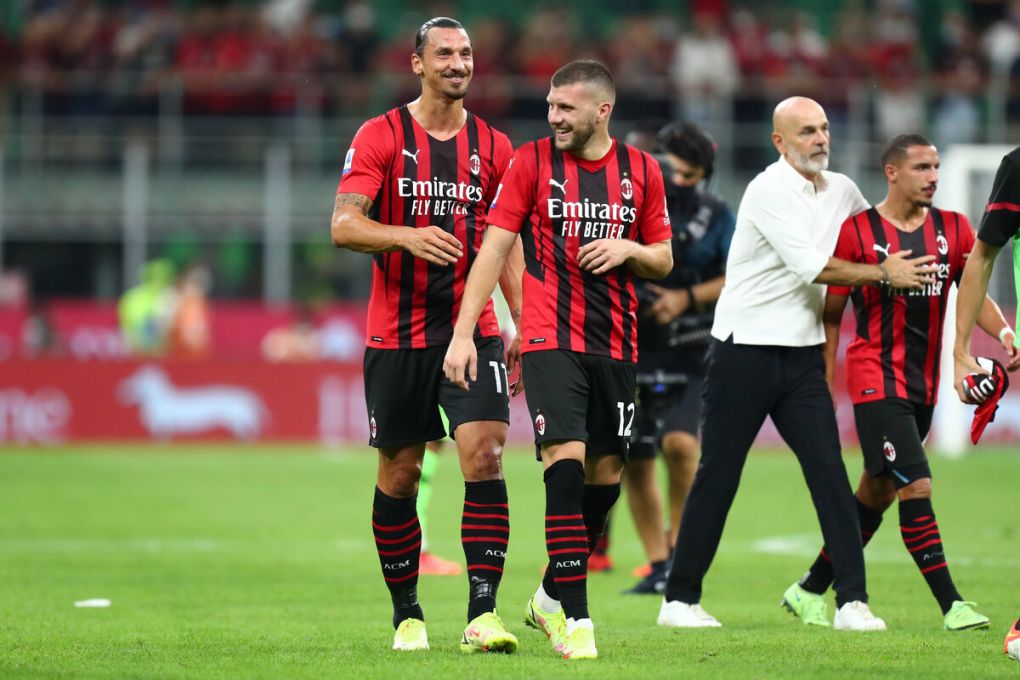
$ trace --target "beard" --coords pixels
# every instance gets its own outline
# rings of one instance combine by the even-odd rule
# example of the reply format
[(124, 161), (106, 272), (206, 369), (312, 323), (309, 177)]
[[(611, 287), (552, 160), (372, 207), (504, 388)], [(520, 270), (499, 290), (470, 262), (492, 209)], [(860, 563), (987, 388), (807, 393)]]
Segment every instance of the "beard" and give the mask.
[(825, 156), (814, 157), (791, 150), (790, 153), (793, 163), (798, 169), (811, 174), (817, 174), (828, 169), (829, 156), (827, 150)]
[[(466, 96), (471, 78), (471, 74), (467, 72), (451, 72), (442, 73), (441, 85), (440, 90), (445, 97), (454, 100), (458, 100), (462, 99)], [(452, 85), (447, 82), (446, 78), (451, 76), (460, 77), (464, 79), (460, 85)]]
[(468, 88), (464, 87), (460, 90), (452, 89), (443, 89), (443, 95), (447, 98), (453, 100), (461, 100), (466, 96)]
[(593, 135), (595, 130), (595, 120), (594, 117), (582, 124), (576, 125), (571, 129), (571, 138), (566, 142), (554, 137), (556, 149), (561, 151), (574, 152), (583, 149)]

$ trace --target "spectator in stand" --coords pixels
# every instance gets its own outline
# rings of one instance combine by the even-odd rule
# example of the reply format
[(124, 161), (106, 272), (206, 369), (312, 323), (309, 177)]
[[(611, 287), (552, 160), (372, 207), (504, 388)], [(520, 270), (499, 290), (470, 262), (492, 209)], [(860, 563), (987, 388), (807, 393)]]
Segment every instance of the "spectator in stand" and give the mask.
[(208, 358), (212, 350), (211, 309), (207, 299), (212, 283), (212, 273), (207, 265), (191, 265), (184, 270), (178, 279), (176, 287), (174, 308), (169, 329), (169, 355), (175, 358), (192, 359)]
[(125, 10), (125, 21), (116, 33), (112, 43), (113, 65), (110, 84), (111, 112), (126, 115), (154, 115), (158, 112), (160, 95), (173, 64), (173, 54), (180, 32), (180, 16), (166, 8), (156, 8), (144, 10)]
[(30, 302), (27, 315), (22, 326), (22, 355), (28, 358), (36, 358), (50, 356), (63, 356), (66, 351), (65, 345), (52, 319), (49, 306), (46, 301), (35, 299)]
[(485, 118), (502, 118), (507, 115), (512, 104), (514, 93), (513, 84), (505, 77), (507, 65), (499, 56), (510, 54), (512, 42), (509, 24), (495, 18), (479, 18), (472, 23), (471, 34), (476, 56), (474, 72), (477, 82), (473, 83), (472, 100), (472, 110)]
[(1014, 62), (1020, 55), (1020, 0), (1010, 0), (1003, 16), (993, 23), (981, 38), (983, 51), (995, 74), (1008, 75)]
[(819, 64), (819, 74), (826, 84), (824, 91), (823, 103), (830, 116), (830, 120), (845, 120), (850, 113), (851, 99), (855, 88), (864, 88), (870, 74), (869, 42), (860, 38), (867, 34), (867, 17), (858, 11), (847, 11), (839, 16), (835, 28), (835, 34), (830, 44), (827, 57)]
[(973, 143), (981, 141), (982, 114), (981, 110), (987, 82), (988, 65), (980, 49), (977, 37), (964, 16), (959, 12), (951, 11), (944, 16), (940, 34), (940, 42), (934, 59), (939, 93), (934, 122), (935, 135), (945, 147), (956, 143)]
[(314, 113), (323, 111), (326, 101), (323, 78), (328, 72), (338, 67), (336, 42), (325, 39), (320, 30), (318, 19), (314, 14), (305, 14), (289, 32), (281, 36), (276, 64), (276, 74), (272, 97), (272, 108), (274, 113), (291, 114), (303, 107), (310, 107)]
[(676, 37), (675, 24), (666, 18), (649, 15), (637, 15), (622, 20), (615, 25), (605, 49), (607, 58), (617, 79), (619, 92), (616, 115), (629, 119), (657, 116), (665, 119), (671, 115), (672, 101), (667, 88), (662, 86), (663, 75), (668, 72), (672, 53), (660, 49), (659, 35), (673, 33), (671, 43), (675, 45)]
[(694, 31), (682, 33), (677, 43), (672, 70), (672, 74), (678, 95), (677, 116), (702, 125), (732, 118), (733, 97), (740, 84), (740, 77), (734, 47), (722, 32), (722, 16), (709, 10), (693, 14)]
[(221, 21), (221, 11), (217, 8), (207, 5), (201, 5), (191, 15), (186, 16), (184, 28), (177, 45), (175, 65), (182, 82), (184, 91), (183, 112), (193, 114), (209, 114), (212, 109), (210, 99), (217, 86), (217, 77), (214, 70), (216, 63), (216, 53), (215, 44)]
[(768, 87), (774, 96), (789, 93), (807, 93), (811, 96), (819, 96), (821, 71), (827, 55), (827, 45), (807, 14), (798, 12), (793, 15), (792, 20), (785, 22), (771, 34), (764, 62), (764, 76), (770, 81)]
[(274, 328), (265, 335), (261, 343), (262, 358), (270, 362), (303, 362), (314, 361), (320, 358), (320, 340), (314, 321), (314, 311), (307, 305), (299, 305), (295, 311), (295, 316), (291, 325)]
[(118, 303), (118, 316), (122, 334), (126, 348), (133, 354), (147, 356), (161, 356), (166, 349), (169, 324), (173, 315), (174, 299), (173, 290), (174, 268), (170, 261), (157, 259), (146, 263), (142, 269), (140, 283), (125, 292)]
[(915, 87), (920, 78), (914, 62), (914, 48), (906, 52), (894, 54), (884, 62), (886, 66), (877, 68), (878, 78), (878, 89), (875, 95), (875, 137), (891, 137), (898, 131), (904, 129), (925, 129), (926, 105), (923, 94)]

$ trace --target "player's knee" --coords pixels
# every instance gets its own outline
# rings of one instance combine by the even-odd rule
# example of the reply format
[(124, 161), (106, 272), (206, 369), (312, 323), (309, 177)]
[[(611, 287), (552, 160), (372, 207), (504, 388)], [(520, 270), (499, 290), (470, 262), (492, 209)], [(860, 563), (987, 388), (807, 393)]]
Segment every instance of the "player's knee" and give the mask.
[(897, 494), (896, 488), (887, 476), (872, 477), (866, 474), (862, 479), (857, 489), (856, 496), (861, 503), (872, 510), (883, 512), (896, 500)]
[(916, 480), (898, 490), (898, 496), (900, 500), (907, 500), (931, 498), (932, 492), (931, 478), (922, 478)]
[(677, 431), (666, 434), (662, 441), (662, 449), (664, 458), (671, 464), (690, 464), (697, 460), (699, 455), (699, 443), (697, 438), (689, 433)]
[(390, 466), (385, 473), (381, 483), (386, 486), (382, 490), (389, 495), (396, 497), (408, 497), (417, 493), (419, 481), (421, 477), (421, 469), (419, 465), (413, 464)]
[(495, 438), (485, 438), (474, 447), (469, 456), (465, 468), (465, 475), (476, 481), (480, 480), (497, 479), (502, 475), (502, 463), (503, 445)]

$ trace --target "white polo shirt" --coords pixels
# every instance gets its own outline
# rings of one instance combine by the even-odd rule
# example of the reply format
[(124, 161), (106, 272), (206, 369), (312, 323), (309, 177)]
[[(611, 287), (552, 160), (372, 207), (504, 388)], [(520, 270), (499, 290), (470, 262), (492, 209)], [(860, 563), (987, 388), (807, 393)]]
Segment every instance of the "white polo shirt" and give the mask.
[(854, 182), (843, 174), (824, 171), (818, 187), (799, 173), (781, 156), (749, 184), (741, 201), (727, 261), (725, 284), (716, 308), (712, 335), (723, 341), (732, 334), (735, 344), (802, 346), (823, 344), (825, 339), (821, 320), (826, 285), (812, 283), (833, 253), (841, 225), (846, 218), (867, 209), (869, 205)]

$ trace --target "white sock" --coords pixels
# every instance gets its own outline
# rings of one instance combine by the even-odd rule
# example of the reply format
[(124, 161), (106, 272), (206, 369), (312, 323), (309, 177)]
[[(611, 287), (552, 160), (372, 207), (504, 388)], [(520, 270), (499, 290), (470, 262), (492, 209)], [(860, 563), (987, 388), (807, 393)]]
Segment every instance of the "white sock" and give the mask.
[(567, 618), (566, 623), (566, 633), (568, 636), (577, 628), (586, 628), (593, 631), (594, 627), (593, 621), (589, 618), (575, 619), (571, 618)]
[(535, 594), (535, 599), (540, 609), (551, 613), (555, 613), (561, 611), (561, 602), (549, 596), (544, 590), (543, 586), (540, 584)]

